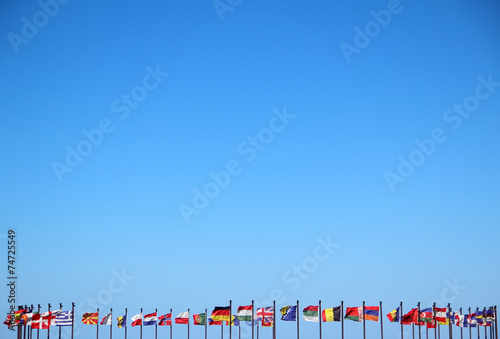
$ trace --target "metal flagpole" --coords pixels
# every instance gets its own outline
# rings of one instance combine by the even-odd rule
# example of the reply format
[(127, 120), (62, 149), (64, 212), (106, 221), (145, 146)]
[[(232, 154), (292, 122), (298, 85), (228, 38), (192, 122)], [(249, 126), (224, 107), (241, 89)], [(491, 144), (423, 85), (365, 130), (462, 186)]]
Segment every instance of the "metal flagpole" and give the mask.
[(498, 332), (497, 315), (497, 307), (495, 304), (494, 308), (495, 320), (494, 324), (495, 322), (495, 339), (498, 339)]
[[(472, 335), (471, 330), (472, 332), (472, 328), (469, 323), (469, 339), (472, 339)], [(470, 317), (471, 313), (471, 308), (469, 307), (468, 311), (469, 310), (468, 314)]]
[(252, 311), (251, 318), (252, 334), (252, 339), (254, 339), (254, 300), (252, 300)]
[(363, 339), (366, 339), (365, 322), (365, 301), (363, 301), (362, 308), (363, 325)]
[[(38, 314), (40, 315), (39, 320), (37, 331), (37, 339), (39, 339), (39, 333), (42, 321), (41, 320), (41, 314), (40, 312), (41, 306), (42, 305), (38, 304)], [(71, 339), (73, 339), (72, 337)]]
[[(486, 307), (484, 307), (483, 312), (483, 324), (485, 324), (485, 320), (484, 315), (486, 312)], [(485, 330), (485, 339), (487, 339), (487, 326), (484, 326)]]
[(239, 332), (239, 339), (241, 339), (241, 323), (238, 330)]
[(125, 339), (127, 339), (127, 322), (129, 321), (128, 318), (127, 312), (127, 308), (125, 308), (125, 323), (124, 321), (125, 325), (124, 323), (125, 327)]
[[(61, 326), (59, 326), (59, 339), (61, 339)], [(60, 310), (62, 310), (62, 303), (60, 303)]]
[(257, 330), (257, 339), (259, 339), (259, 325), (258, 320), (256, 324)]
[(319, 326), (319, 339), (322, 339), (322, 321), (321, 300), (319, 300), (318, 318)]
[(415, 339), (415, 331), (414, 326), (415, 328), (415, 323), (412, 323), (412, 335), (413, 339)]
[(436, 317), (436, 304), (434, 301), (433, 308), (433, 312), (434, 328), (434, 339), (435, 339), (439, 338), (437, 337), (437, 333), (438, 323)]
[(379, 309), (380, 308), (379, 312), (381, 325), (381, 339), (383, 339), (383, 319), (382, 314), (383, 316), (382, 305), (382, 301), (380, 301), (380, 305)]
[[(30, 323), (30, 326), (29, 339), (32, 339), (33, 336), (32, 331), (32, 326)], [(32, 321), (34, 311), (34, 307), (32, 303), (31, 308), (31, 312), (32, 314), (31, 319)]]
[(417, 306), (418, 308), (417, 313), (418, 311), (417, 318), (417, 323), (419, 331), (419, 339), (421, 339), (421, 332), (420, 315), (420, 302), (418, 302)]
[(449, 339), (452, 339), (453, 335), (452, 337), (452, 309), (450, 303), (448, 303), (448, 315), (449, 331)]
[(157, 308), (155, 308), (155, 318), (156, 316), (155, 325), (155, 339), (157, 339), (157, 327), (158, 319)]
[(207, 339), (207, 332), (208, 320), (207, 309), (205, 309), (205, 339)]
[[(476, 325), (478, 332), (478, 339), (480, 339), (480, 326), (478, 322), (477, 321)], [(478, 306), (476, 309), (476, 320), (477, 318), (477, 314), (479, 310)]]
[[(465, 323), (465, 318), (464, 320), (460, 327), (461, 331), (461, 339), (463, 339), (463, 326)], [(461, 306), (459, 313), (460, 311), (460, 316), (463, 316), (462, 312), (462, 308)], [(461, 320), (460, 318), (459, 321)]]
[[(26, 339), (26, 333), (27, 327), (25, 322), (23, 328), (23, 338)], [(26, 312), (27, 306), (27, 305), (24, 305), (24, 309)], [(23, 321), (24, 322), (24, 318)], [(22, 318), (22, 315), (21, 316)]]
[(172, 332), (173, 328), (172, 317), (172, 309), (170, 309), (170, 318), (171, 322), (170, 327), (170, 339), (172, 339)]
[(299, 300), (297, 300), (296, 310), (296, 314), (297, 328), (297, 339), (299, 339)]
[(344, 310), (343, 301), (341, 301), (341, 338), (344, 339)]
[(276, 303), (274, 299), (273, 302), (273, 339), (276, 339)]
[(97, 334), (96, 339), (100, 338), (99, 337), (99, 308), (97, 308), (97, 327), (96, 325), (97, 329)]
[[(229, 303), (229, 324), (230, 326), (231, 324), (231, 320), (232, 306), (232, 300), (230, 300)], [(229, 325), (229, 338), (230, 339), (232, 338), (232, 331), (231, 326), (230, 327)]]
[[(47, 332), (47, 339), (51, 338), (50, 337), (50, 326), (51, 322), (50, 315), (51, 304), (49, 302), (48, 304), (49, 324)], [(42, 323), (43, 325), (43, 319), (41, 319)]]
[(223, 324), (221, 321), (221, 339), (223, 339)]
[(143, 325), (142, 324), (143, 316), (142, 312), (143, 314), (143, 310), (141, 307), (140, 312), (141, 310), (140, 315), (141, 319), (140, 328), (140, 339), (142, 339), (142, 329)]
[(401, 339), (403, 339), (403, 323), (402, 318), (403, 320), (403, 302), (400, 302), (400, 318), (399, 316), (400, 320), (401, 334)]
[(71, 333), (71, 339), (73, 339), (74, 335), (74, 323), (75, 315), (74, 310), (75, 304), (76, 303), (72, 302), (72, 315), (71, 313), (72, 318)]
[(188, 309), (188, 322), (187, 326), (188, 324), (187, 329), (187, 339), (189, 339), (189, 335), (190, 335), (189, 331), (190, 327), (189, 325), (190, 325), (189, 315), (190, 311), (189, 307)]
[[(19, 326), (19, 323), (17, 326), (17, 337), (18, 339), (22, 339), (22, 327)], [(18, 306), (18, 311), (22, 310), (23, 308), (23, 306)], [(11, 315), (14, 317), (14, 326), (15, 324), (15, 313)], [(12, 325), (12, 322), (11, 323)]]
[(110, 317), (111, 322), (110, 327), (110, 339), (112, 339), (112, 323), (113, 319), (112, 312), (112, 308), (110, 308), (110, 315), (111, 319)]

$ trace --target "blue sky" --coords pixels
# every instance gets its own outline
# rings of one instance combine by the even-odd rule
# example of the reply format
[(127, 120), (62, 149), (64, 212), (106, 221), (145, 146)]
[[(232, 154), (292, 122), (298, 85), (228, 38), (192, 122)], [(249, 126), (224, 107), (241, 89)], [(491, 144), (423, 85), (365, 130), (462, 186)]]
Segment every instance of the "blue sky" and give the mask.
[[(98, 305), (103, 313), (112, 307), (117, 318), (127, 306), (130, 315), (173, 309), (174, 315), (190, 309), (192, 314), (228, 304), (266, 306), (274, 299), (279, 307), (300, 301), (301, 307), (323, 302), (323, 307), (344, 306), (377, 305), (382, 300), (385, 314), (403, 302), (406, 308), (451, 302), (453, 309), (497, 305), (499, 295), (484, 279), (498, 280), (495, 249), (499, 238), (500, 166), (498, 155), (500, 116), (499, 9), (496, 1), (338, 1), (334, 2), (236, 1), (121, 2), (43, 1), (4, 2), (0, 11), (2, 119), (1, 246), (6, 254), (9, 228), (16, 230), (16, 297), (19, 304), (62, 305), (67, 310), (74, 301), (82, 312)], [(294, 325), (279, 321), (278, 335), (294, 335)], [(96, 328), (79, 326), (78, 338), (93, 338)], [(317, 324), (302, 323), (303, 335), (317, 335)], [(361, 325), (349, 322), (345, 333), (361, 333)], [(398, 336), (399, 327), (385, 323), (388, 336)], [(9, 311), (8, 286), (4, 286), (3, 311)], [(378, 336), (378, 324), (367, 324), (371, 337)], [(323, 333), (333, 335), (337, 324), (326, 324)], [(177, 339), (186, 333), (181, 324), (174, 329)], [(209, 329), (210, 338), (219, 335), (218, 329)], [(270, 338), (270, 329), (263, 329), (263, 338)], [(128, 333), (138, 337), (137, 328)]]

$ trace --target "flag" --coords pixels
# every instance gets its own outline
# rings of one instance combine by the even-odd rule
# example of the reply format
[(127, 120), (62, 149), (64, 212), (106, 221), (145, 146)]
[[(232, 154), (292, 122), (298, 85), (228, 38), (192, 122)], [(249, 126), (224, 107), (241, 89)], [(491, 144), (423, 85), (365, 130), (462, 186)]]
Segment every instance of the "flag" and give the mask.
[(366, 320), (375, 321), (379, 322), (378, 321), (379, 317), (379, 306), (365, 306), (364, 309), (365, 310), (364, 315)]
[(200, 313), (202, 314), (197, 314), (193, 315), (193, 321), (194, 325), (206, 325), (206, 322), (205, 313)]
[(131, 326), (134, 327), (140, 325), (142, 325), (142, 313), (135, 315), (131, 318)]
[(463, 327), (468, 327), (467, 320), (467, 319), (466, 315), (458, 314), (460, 313), (455, 312), (455, 322), (456, 326)]
[(4, 324), (10, 327), (14, 325), (15, 320), (15, 316), (11, 314), (8, 314), (6, 318), (6, 319), (3, 324)]
[(486, 310), (483, 316), (484, 321), (486, 325), (487, 326), (491, 326), (491, 325), (495, 319), (494, 309), (490, 309)]
[(189, 312), (181, 312), (175, 319), (175, 323), (178, 324), (188, 324), (189, 322)]
[(477, 325), (476, 313), (471, 313), (473, 314), (467, 315), (467, 321), (470, 327), (476, 327)]
[(343, 318), (348, 319), (354, 321), (362, 321), (362, 306), (358, 307), (348, 307), (346, 308), (345, 317)]
[(237, 311), (236, 318), (241, 321), (251, 321), (252, 319), (252, 307), (251, 305), (249, 306), (239, 306)]
[(296, 321), (296, 312), (297, 306), (292, 306), (288, 305), (290, 306), (285, 306), (280, 309), (281, 315), (282, 315), (281, 320), (286, 321)]
[(50, 327), (55, 325), (55, 321), (56, 317), (59, 312), (59, 310), (55, 310), (57, 311), (52, 311), (44, 312), (41, 316), (41, 329), (49, 329)]
[(15, 318), (15, 324), (18, 325), (23, 325), (25, 324), (24, 320), (23, 315), (29, 311), (25, 309), (23, 309), (14, 312)]
[(420, 322), (423, 323), (433, 323), (434, 319), (433, 318), (433, 309), (431, 308), (420, 309)]
[(391, 323), (392, 322), (399, 322), (400, 318), (400, 314), (399, 307), (397, 307), (397, 308), (387, 314), (387, 316)]
[[(231, 326), (240, 326), (240, 322), (235, 316), (231, 316), (232, 320), (231, 321)], [(225, 324), (229, 326), (229, 322), (225, 322), (227, 323)]]
[(32, 329), (40, 329), (41, 319), (41, 314), (40, 316), (39, 312), (34, 312), (32, 318), (32, 325), (31, 323)]
[(59, 312), (56, 316), (55, 321), (55, 325), (60, 326), (72, 326), (73, 320), (73, 316), (72, 311), (62, 311), (64, 312)]
[(212, 325), (222, 325), (222, 321), (214, 321), (210, 316), (209, 319), (209, 326)]
[(319, 307), (317, 306), (309, 306), (303, 309), (303, 320), (307, 321), (318, 322), (319, 322)]
[(338, 307), (330, 308), (326, 309), (322, 311), (322, 320), (323, 322), (336, 321), (341, 321), (341, 308), (339, 305)]
[(145, 326), (156, 325), (157, 323), (157, 314), (156, 312), (154, 313), (144, 315), (143, 324)]
[(98, 312), (94, 312), (96, 313), (84, 313), (82, 316), (82, 323), (89, 325), (97, 325), (98, 321)]
[(412, 310), (407, 313), (408, 314), (403, 315), (401, 323), (404, 325), (407, 325), (416, 324), (418, 320), (418, 308), (413, 308)]
[(212, 312), (211, 317), (214, 321), (229, 321), (230, 319), (230, 306), (225, 307), (221, 307), (217, 306)]
[(158, 326), (170, 326), (172, 325), (171, 318), (171, 313), (170, 313), (163, 315), (159, 316), (158, 320), (159, 320)]
[(256, 319), (260, 320), (262, 321), (262, 325), (263, 327), (267, 327), (271, 326), (274, 322), (274, 309), (271, 305), (270, 307), (266, 307), (257, 309), (256, 314)]
[(111, 312), (107, 314), (103, 317), (103, 318), (100, 324), (103, 325), (112, 325), (112, 314)]
[(253, 324), (254, 325), (252, 325), (252, 321), (247, 321), (246, 323), (248, 326), (258, 326), (259, 322), (259, 320), (254, 319)]
[(33, 309), (31, 309), (27, 311), (28, 312), (22, 315), (23, 320), (23, 324), (27, 326), (31, 326), (32, 324)]
[(123, 328), (126, 327), (126, 315), (122, 316), (121, 316), (117, 318), (117, 325), (119, 328)]
[(447, 308), (435, 308), (436, 313), (435, 318), (438, 323), (442, 325), (448, 325), (449, 323), (448, 319)]

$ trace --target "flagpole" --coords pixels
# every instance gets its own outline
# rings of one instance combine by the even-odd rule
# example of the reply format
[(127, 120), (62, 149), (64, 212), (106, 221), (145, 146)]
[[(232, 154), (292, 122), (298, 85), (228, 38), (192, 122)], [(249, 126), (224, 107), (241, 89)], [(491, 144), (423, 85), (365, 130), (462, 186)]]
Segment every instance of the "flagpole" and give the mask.
[(97, 334), (96, 339), (100, 338), (99, 337), (99, 308), (97, 308)]
[(498, 339), (498, 335), (497, 314), (497, 307), (495, 304), (494, 308), (495, 320), (495, 339)]
[(453, 335), (452, 334), (452, 310), (451, 305), (452, 304), (448, 303), (448, 312), (449, 332), (449, 339), (452, 339)]
[(363, 339), (366, 339), (366, 335), (365, 322), (365, 301), (363, 301), (362, 311), (363, 323)]
[[(59, 339), (61, 339), (61, 326), (59, 326)], [(60, 303), (60, 310), (62, 310), (62, 303)]]
[(344, 339), (344, 312), (343, 301), (341, 301), (341, 338)]
[(297, 329), (297, 339), (299, 339), (299, 300), (297, 300), (296, 313)]
[[(486, 307), (484, 307), (483, 312), (483, 324), (485, 324), (485, 319), (484, 315), (486, 312)], [(487, 326), (484, 326), (485, 330), (485, 339), (487, 339)]]
[(401, 339), (403, 339), (403, 320), (402, 322), (403, 316), (403, 303), (401, 300), (400, 305), (400, 315), (399, 320), (400, 318), (401, 335)]
[(221, 339), (223, 339), (223, 322), (221, 322)]
[[(469, 339), (472, 339), (472, 335), (471, 330), (472, 332), (472, 327), (470, 325), (472, 324), (469, 324)], [(468, 314), (470, 317), (471, 313), (471, 309), (469, 306), (468, 312), (469, 310)]]
[(155, 314), (156, 318), (155, 323), (155, 339), (157, 339), (157, 327), (158, 319), (157, 308), (155, 308)]
[(73, 339), (74, 335), (74, 323), (75, 315), (74, 310), (75, 304), (76, 303), (72, 302), (72, 317), (71, 334), (71, 339)]
[(433, 308), (433, 314), (434, 326), (435, 324), (434, 328), (435, 336), (434, 334), (434, 339), (437, 339), (437, 331), (438, 325), (436, 317), (436, 304), (434, 301)]
[[(26, 332), (27, 328), (26, 327), (26, 322), (23, 327), (23, 338), (26, 339)], [(26, 311), (27, 307), (27, 305), (24, 305), (24, 312)], [(25, 313), (21, 314), (21, 316), (22, 318), (24, 314)], [(24, 322), (24, 318), (23, 317), (23, 322)]]
[(128, 328), (127, 323), (128, 321), (127, 308), (125, 308), (125, 332), (124, 330), (125, 334), (125, 339), (127, 339), (127, 326)]
[(143, 319), (143, 310), (141, 307), (140, 312), (141, 310), (140, 315), (141, 319), (140, 328), (140, 339), (142, 339), (142, 331), (143, 323), (142, 325)]
[(319, 330), (319, 339), (322, 339), (322, 329), (321, 308), (321, 300), (319, 300), (319, 310), (318, 314)]
[[(29, 338), (32, 339), (33, 335), (32, 328), (32, 323), (31, 321), (30, 328)], [(31, 311), (32, 315), (31, 317), (33, 321), (33, 319), (34, 307), (32, 303), (31, 307)]]
[(173, 328), (172, 319), (172, 309), (170, 309), (170, 317), (171, 321), (170, 328), (170, 339), (172, 339), (172, 332)]
[(111, 319), (109, 320), (111, 320), (110, 329), (110, 339), (112, 339), (112, 320), (113, 322), (112, 308), (110, 308), (110, 310), (111, 316), (110, 314)]
[[(465, 318), (464, 316), (464, 320), (460, 327), (461, 327), (461, 339), (463, 339), (463, 327), (465, 323)], [(462, 312), (462, 308), (461, 306), (459, 313), (460, 311), (460, 315), (462, 316), (463, 315)], [(461, 320), (461, 316), (460, 318), (459, 321)]]
[[(38, 304), (38, 314), (40, 315), (39, 322), (37, 330), (37, 339), (39, 339), (39, 333), (42, 322), (41, 317), (40, 308), (41, 310), (41, 306), (42, 305)], [(71, 339), (73, 339), (72, 337)]]
[(478, 339), (480, 339), (480, 326), (478, 322), (477, 321), (477, 314), (479, 310), (478, 306), (476, 309), (476, 325), (478, 332)]
[(188, 322), (187, 326), (188, 324), (187, 329), (187, 339), (189, 339), (189, 333), (190, 335), (189, 331), (190, 327), (189, 328), (190, 323), (189, 316), (190, 310), (188, 307)]
[(254, 300), (252, 300), (252, 310), (251, 319), (252, 335), (252, 339), (254, 339)]
[(277, 301), (273, 300), (273, 339), (276, 339), (276, 325), (277, 321), (276, 316), (276, 302)]
[(207, 332), (208, 320), (209, 322), (208, 318), (207, 309), (205, 309), (205, 339), (207, 339)]
[[(51, 322), (50, 315), (51, 304), (49, 302), (48, 304), (49, 320), (47, 334), (47, 339), (50, 339), (50, 326)], [(41, 317), (42, 323), (43, 325), (43, 320)]]
[[(230, 326), (231, 324), (231, 320), (232, 306), (232, 300), (229, 300), (229, 312), (230, 310), (229, 317), (229, 324)], [(229, 338), (230, 339), (232, 338), (232, 330), (231, 326), (230, 327), (229, 325)]]
[(381, 339), (383, 339), (383, 318), (382, 314), (383, 316), (382, 305), (382, 301), (380, 301), (380, 311), (379, 313), (381, 321)]
[(414, 326), (415, 328), (415, 323), (412, 323), (412, 335), (413, 339), (415, 339), (415, 329)]
[(419, 331), (419, 339), (421, 339), (421, 333), (420, 316), (420, 302), (418, 302), (418, 309), (417, 313), (418, 311), (417, 318), (417, 323)]

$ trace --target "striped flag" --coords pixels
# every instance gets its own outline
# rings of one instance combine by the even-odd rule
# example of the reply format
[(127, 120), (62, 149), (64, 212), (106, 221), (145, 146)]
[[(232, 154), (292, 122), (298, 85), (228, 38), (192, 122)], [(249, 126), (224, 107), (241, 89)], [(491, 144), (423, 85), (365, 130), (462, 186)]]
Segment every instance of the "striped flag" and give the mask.
[(107, 314), (106, 314), (102, 320), (100, 324), (103, 325), (112, 325), (112, 314), (111, 312)]
[(55, 321), (55, 325), (60, 326), (72, 326), (73, 318), (73, 316), (72, 311), (62, 311), (64, 312), (59, 312), (56, 316)]
[(236, 318), (241, 321), (251, 321), (252, 319), (252, 307), (251, 305), (249, 306), (239, 306), (237, 311)]

